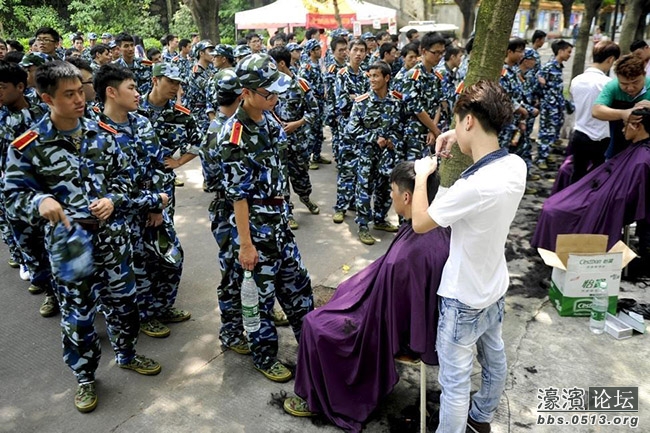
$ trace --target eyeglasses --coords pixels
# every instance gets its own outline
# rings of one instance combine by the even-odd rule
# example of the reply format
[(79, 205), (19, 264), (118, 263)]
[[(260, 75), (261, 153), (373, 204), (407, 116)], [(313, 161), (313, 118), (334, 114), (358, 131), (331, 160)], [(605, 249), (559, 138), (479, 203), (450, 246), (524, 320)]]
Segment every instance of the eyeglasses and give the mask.
[(262, 97), (267, 101), (279, 95), (279, 93), (275, 92), (270, 92), (266, 94), (264, 94), (256, 90), (252, 89), (250, 89), (252, 92)]
[(425, 50), (432, 54), (439, 56), (444, 54), (444, 50)]
[(54, 39), (46, 38), (37, 38), (36, 41), (38, 43), (54, 43), (55, 41)]

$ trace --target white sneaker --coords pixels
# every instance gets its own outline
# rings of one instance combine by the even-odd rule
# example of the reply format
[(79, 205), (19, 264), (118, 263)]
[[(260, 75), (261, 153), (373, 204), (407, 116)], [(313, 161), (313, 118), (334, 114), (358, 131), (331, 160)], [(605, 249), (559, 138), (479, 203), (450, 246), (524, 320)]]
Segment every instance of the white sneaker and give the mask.
[(25, 281), (30, 281), (31, 279), (31, 274), (28, 268), (24, 265), (20, 265), (20, 269), (19, 274), (21, 279)]

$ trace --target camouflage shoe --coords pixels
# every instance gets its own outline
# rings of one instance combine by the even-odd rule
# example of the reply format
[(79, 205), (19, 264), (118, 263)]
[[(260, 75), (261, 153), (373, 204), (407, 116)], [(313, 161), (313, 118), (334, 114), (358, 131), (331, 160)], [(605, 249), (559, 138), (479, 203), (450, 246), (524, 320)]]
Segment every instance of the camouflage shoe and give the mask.
[(384, 222), (376, 223), (372, 226), (375, 230), (379, 230), (388, 232), (393, 233), (398, 232), (399, 228), (396, 226), (386, 221), (382, 221)]
[(369, 231), (368, 227), (360, 227), (358, 234), (358, 237), (361, 242), (366, 245), (374, 245), (376, 241), (372, 236)]
[(328, 165), (332, 163), (333, 162), (329, 159), (321, 155), (319, 155), (313, 157), (313, 162), (319, 164), (323, 164)]
[(300, 201), (307, 207), (311, 214), (315, 215), (319, 214), (320, 210), (317, 204), (312, 201), (311, 201), (309, 197), (300, 197)]
[(299, 224), (297, 222), (294, 218), (289, 218), (288, 223), (289, 226), (291, 230), (296, 230), (299, 228)]
[(153, 360), (142, 355), (135, 355), (135, 357), (129, 362), (125, 364), (117, 364), (120, 368), (132, 370), (140, 374), (145, 375), (156, 375), (161, 372), (161, 367), (159, 363)]
[(155, 319), (153, 319), (146, 321), (142, 321), (140, 324), (140, 331), (146, 335), (155, 338), (164, 338), (170, 335), (170, 329)]
[(251, 354), (251, 351), (249, 346), (248, 343), (242, 341), (242, 342), (236, 344), (230, 345), (225, 347), (241, 355), (247, 355)]
[(52, 296), (46, 296), (42, 304), (39, 309), (39, 312), (42, 317), (51, 317), (55, 315), (59, 312), (59, 306), (56, 297)]
[(542, 160), (541, 160), (537, 162), (537, 167), (541, 170), (545, 171), (549, 169), (548, 165), (547, 165), (546, 161)]
[(291, 371), (279, 361), (277, 361), (267, 368), (260, 368), (256, 366), (255, 368), (263, 374), (267, 378), (272, 381), (280, 383), (286, 382), (290, 380), (293, 376)]
[(16, 269), (20, 267), (20, 264), (16, 261), (11, 258), (7, 261), (7, 263), (9, 266), (10, 267)]
[(40, 294), (44, 292), (44, 289), (34, 284), (31, 284), (28, 288), (28, 292), (35, 295)]
[(309, 169), (312, 170), (318, 170), (319, 168), (319, 167), (318, 163), (314, 162), (315, 161), (310, 161), (309, 165)]
[(183, 187), (185, 185), (183, 181), (177, 178), (174, 181), (174, 186), (177, 187)]
[(530, 187), (527, 187), (524, 194), (527, 195), (536, 195), (538, 192), (538, 190), (534, 188)]
[(189, 320), (191, 317), (191, 313), (174, 307), (173, 307), (159, 315), (157, 318), (160, 322), (164, 324), (169, 323), (177, 323)]
[(283, 407), (285, 411), (289, 414), (293, 416), (300, 417), (310, 417), (315, 415), (314, 413), (310, 412), (308, 406), (307, 402), (303, 399), (299, 397), (295, 396), (296, 397), (290, 397), (284, 400)]
[(79, 412), (86, 413), (93, 411), (96, 408), (98, 400), (94, 382), (79, 384), (74, 399), (74, 403), (76, 408)]
[(287, 318), (285, 313), (280, 309), (275, 309), (274, 307), (272, 314), (272, 318), (274, 322), (275, 326), (288, 326), (289, 322)]
[(345, 211), (336, 211), (332, 219), (334, 223), (339, 224), (343, 222), (345, 217)]

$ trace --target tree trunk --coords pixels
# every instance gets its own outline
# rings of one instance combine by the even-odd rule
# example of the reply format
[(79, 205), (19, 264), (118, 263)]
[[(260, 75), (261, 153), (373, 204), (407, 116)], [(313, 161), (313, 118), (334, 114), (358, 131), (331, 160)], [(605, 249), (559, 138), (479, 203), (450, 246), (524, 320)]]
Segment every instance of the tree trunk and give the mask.
[(532, 33), (536, 28), (537, 18), (537, 13), (539, 5), (539, 0), (531, 0), (530, 3), (528, 23), (527, 31)]
[(463, 40), (467, 40), (472, 31), (474, 27), (476, 6), (478, 0), (454, 0), (459, 7), (463, 16), (463, 25), (462, 36)]
[(602, 0), (585, 0), (585, 14), (580, 25), (579, 30), (578, 37), (576, 41), (575, 52), (573, 62), (572, 73), (571, 78), (583, 73), (586, 60), (586, 53), (590, 38), (590, 32), (592, 21), (596, 18), (598, 10), (599, 10), (602, 4)]
[(650, 0), (646, 0), (642, 11), (639, 20), (635, 35), (634, 40), (641, 40), (645, 39), (645, 31), (646, 27), (645, 25), (648, 14), (650, 14)]
[(619, 39), (619, 44), (622, 54), (626, 54), (630, 52), (630, 46), (634, 39), (636, 31), (646, 0), (631, 0), (626, 6), (625, 16), (621, 26), (620, 38)]
[(173, 22), (174, 11), (173, 4), (172, 0), (166, 0), (167, 18), (167, 25), (165, 31), (166, 32), (168, 33), (171, 26)]
[(563, 14), (564, 28), (565, 30), (570, 28), (571, 26), (570, 21), (571, 17), (572, 7), (574, 0), (560, 0), (560, 1), (562, 5)]
[[(478, 13), (476, 28), (476, 34), (473, 49), (471, 54), (468, 72), (465, 82), (465, 88), (482, 79), (497, 81), (500, 76), (515, 15), (519, 7), (520, 0), (482, 0)], [(461, 173), (473, 162), (471, 158), (461, 153), (458, 146), (454, 145), (452, 149), (452, 158), (443, 160), (440, 170), (441, 182), (442, 187), (449, 187), (459, 178)]]
[(183, 0), (184, 2), (189, 8), (196, 24), (199, 29), (201, 39), (208, 39), (217, 45), (220, 41), (219, 28), (219, 14), (220, 0)]
[(342, 20), (340, 15), (340, 11), (338, 3), (338, 0), (332, 0), (334, 9), (335, 19), (337, 23), (339, 28), (343, 28)]

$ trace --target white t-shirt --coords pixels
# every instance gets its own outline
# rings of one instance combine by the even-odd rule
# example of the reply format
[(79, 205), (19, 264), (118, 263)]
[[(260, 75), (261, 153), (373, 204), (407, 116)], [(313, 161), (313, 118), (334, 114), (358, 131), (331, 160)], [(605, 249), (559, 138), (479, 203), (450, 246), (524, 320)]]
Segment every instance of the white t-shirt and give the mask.
[(440, 226), (452, 228), (449, 257), (444, 267), (438, 295), (459, 300), (473, 308), (482, 309), (492, 304), (505, 294), (509, 285), (509, 278), (505, 257), (505, 243), (511, 225), (525, 189), (527, 171), (525, 162), (518, 156), (511, 154), (494, 161), (483, 167), (466, 179), (459, 179), (444, 193), (439, 192), (428, 209), (428, 214)]
[(592, 109), (595, 102), (604, 87), (611, 79), (600, 70), (594, 67), (589, 67), (581, 74), (577, 76), (571, 81), (570, 90), (575, 106), (575, 130), (579, 131), (585, 134), (593, 141), (600, 141), (610, 136), (609, 122), (596, 119), (592, 115)]

